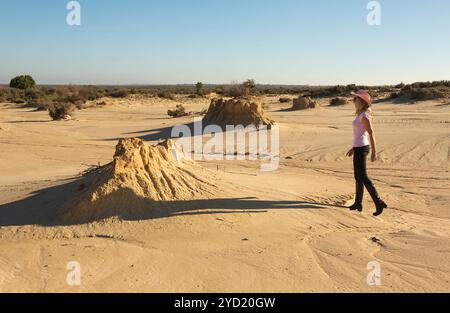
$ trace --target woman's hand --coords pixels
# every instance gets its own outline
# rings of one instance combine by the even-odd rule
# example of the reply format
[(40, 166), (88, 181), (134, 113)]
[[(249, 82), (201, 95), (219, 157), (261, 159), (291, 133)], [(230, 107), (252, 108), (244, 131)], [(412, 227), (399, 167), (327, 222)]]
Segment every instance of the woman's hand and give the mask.
[(378, 157), (377, 159), (377, 155), (376, 151), (372, 151), (371, 157), (371, 161), (373, 162), (377, 161)]
[(352, 157), (354, 154), (354, 150), (352, 147), (346, 154), (347, 157)]

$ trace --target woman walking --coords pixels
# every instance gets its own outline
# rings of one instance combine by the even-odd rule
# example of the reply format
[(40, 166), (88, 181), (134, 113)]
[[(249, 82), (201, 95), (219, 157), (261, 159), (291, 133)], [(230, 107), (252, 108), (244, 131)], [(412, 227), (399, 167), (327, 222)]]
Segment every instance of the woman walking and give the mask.
[(356, 110), (356, 117), (353, 123), (353, 146), (347, 153), (348, 158), (353, 156), (354, 173), (356, 184), (356, 192), (355, 203), (348, 208), (353, 211), (360, 211), (364, 210), (362, 205), (363, 199), (364, 187), (366, 188), (375, 204), (376, 208), (375, 216), (381, 215), (387, 206), (385, 202), (381, 200), (376, 189), (367, 174), (366, 165), (366, 159), (371, 150), (371, 161), (375, 162), (377, 158), (375, 134), (374, 133), (372, 125), (371, 109), (372, 103), (371, 97), (368, 92), (362, 90), (352, 94), (355, 96), (353, 100)]

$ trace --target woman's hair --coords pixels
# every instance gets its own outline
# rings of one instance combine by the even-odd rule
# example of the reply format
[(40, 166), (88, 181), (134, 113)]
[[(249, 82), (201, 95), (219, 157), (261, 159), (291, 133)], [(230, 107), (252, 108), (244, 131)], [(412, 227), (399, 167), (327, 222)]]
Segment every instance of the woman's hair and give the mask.
[(355, 115), (358, 115), (362, 113), (363, 112), (368, 112), (371, 116), (373, 112), (372, 111), (371, 105), (366, 102), (360, 98), (359, 97), (355, 97), (354, 100), (357, 101), (358, 105), (358, 107), (355, 113)]

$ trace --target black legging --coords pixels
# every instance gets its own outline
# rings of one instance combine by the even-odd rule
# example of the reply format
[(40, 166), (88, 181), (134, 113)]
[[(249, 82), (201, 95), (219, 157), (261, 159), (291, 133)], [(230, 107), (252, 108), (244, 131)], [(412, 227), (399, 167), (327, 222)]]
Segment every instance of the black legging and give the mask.
[(354, 166), (354, 172), (356, 183), (356, 195), (355, 204), (362, 205), (364, 189), (364, 185), (371, 196), (372, 199), (377, 206), (379, 205), (381, 201), (377, 191), (367, 174), (366, 164), (366, 160), (368, 155), (370, 151), (370, 145), (362, 147), (354, 148), (354, 156), (353, 160)]

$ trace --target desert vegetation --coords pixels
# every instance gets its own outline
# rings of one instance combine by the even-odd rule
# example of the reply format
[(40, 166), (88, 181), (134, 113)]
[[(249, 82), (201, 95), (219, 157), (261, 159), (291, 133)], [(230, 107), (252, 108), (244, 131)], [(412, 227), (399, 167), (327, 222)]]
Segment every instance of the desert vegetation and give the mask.
[(84, 108), (86, 102), (96, 100), (104, 97), (121, 98), (125, 98), (131, 93), (130, 89), (114, 87), (86, 86), (76, 86), (72, 85), (66, 86), (35, 86), (34, 79), (30, 76), (19, 76), (11, 80), (10, 87), (4, 86), (0, 86), (0, 102), (20, 104), (25, 107), (35, 108), (38, 111), (47, 110), (51, 118), (55, 120), (66, 118), (72, 114), (75, 110)]
[(35, 80), (29, 75), (23, 75), (13, 78), (10, 82), (10, 87), (23, 90), (33, 88), (36, 86)]
[(204, 86), (202, 82), (197, 82), (196, 87), (195, 85), (196, 89), (196, 95), (202, 96), (203, 94), (204, 96)]
[(441, 82), (415, 83), (414, 84), (406, 85), (402, 88), (398, 94), (390, 96), (397, 99), (400, 101), (418, 101), (435, 100), (442, 99), (450, 97), (450, 81), (443, 81)]
[[(261, 95), (280, 95), (279, 103), (288, 103), (292, 101), (289, 97), (283, 95), (299, 95), (292, 109), (314, 108), (314, 101), (321, 98), (333, 98), (330, 102), (332, 106), (345, 104), (345, 99), (350, 93), (360, 89), (368, 90), (376, 102), (388, 101), (403, 102), (413, 102), (440, 99), (448, 99), (450, 95), (450, 81), (419, 82), (411, 84), (403, 84), (380, 86), (364, 86), (355, 84), (331, 86), (301, 86), (279, 85), (267, 85), (257, 84), (254, 80), (250, 79), (241, 83), (233, 82), (229, 84), (219, 85), (205, 84), (201, 82), (190, 85), (125, 86), (84, 86), (70, 85), (66, 86), (36, 85), (34, 78), (26, 74), (12, 79), (9, 86), (0, 86), (0, 102), (7, 103), (13, 103), (39, 110), (48, 110), (51, 117), (61, 118), (60, 112), (67, 116), (75, 110), (83, 109), (88, 101), (94, 101), (104, 97), (119, 98), (126, 98), (132, 95), (140, 95), (146, 97), (158, 97), (163, 99), (176, 100), (178, 95), (184, 95), (189, 98), (198, 98), (213, 93), (223, 97), (238, 98), (244, 98)], [(183, 114), (178, 108), (173, 110), (176, 115)]]
[(49, 116), (54, 120), (70, 120), (72, 117), (72, 115), (76, 108), (72, 103), (53, 103), (47, 107), (48, 113), (49, 111)]
[(190, 113), (186, 111), (185, 107), (181, 104), (178, 104), (175, 109), (171, 110), (168, 110), (167, 114), (171, 117), (178, 118), (178, 117), (182, 117), (190, 115)]
[(280, 97), (279, 100), (280, 103), (290, 103), (292, 100), (290, 98), (286, 97)]
[(161, 91), (157, 93), (157, 96), (163, 99), (174, 100), (176, 99), (174, 94), (168, 91)]
[(347, 100), (346, 99), (341, 97), (336, 97), (338, 98), (334, 98), (330, 100), (330, 106), (341, 106), (347, 104)]
[(236, 82), (232, 82), (231, 84), (224, 86), (219, 90), (217, 90), (217, 93), (221, 95), (226, 97), (239, 98), (243, 98), (254, 95), (260, 94), (260, 93), (257, 88), (257, 86), (254, 80), (250, 79), (240, 84)]

